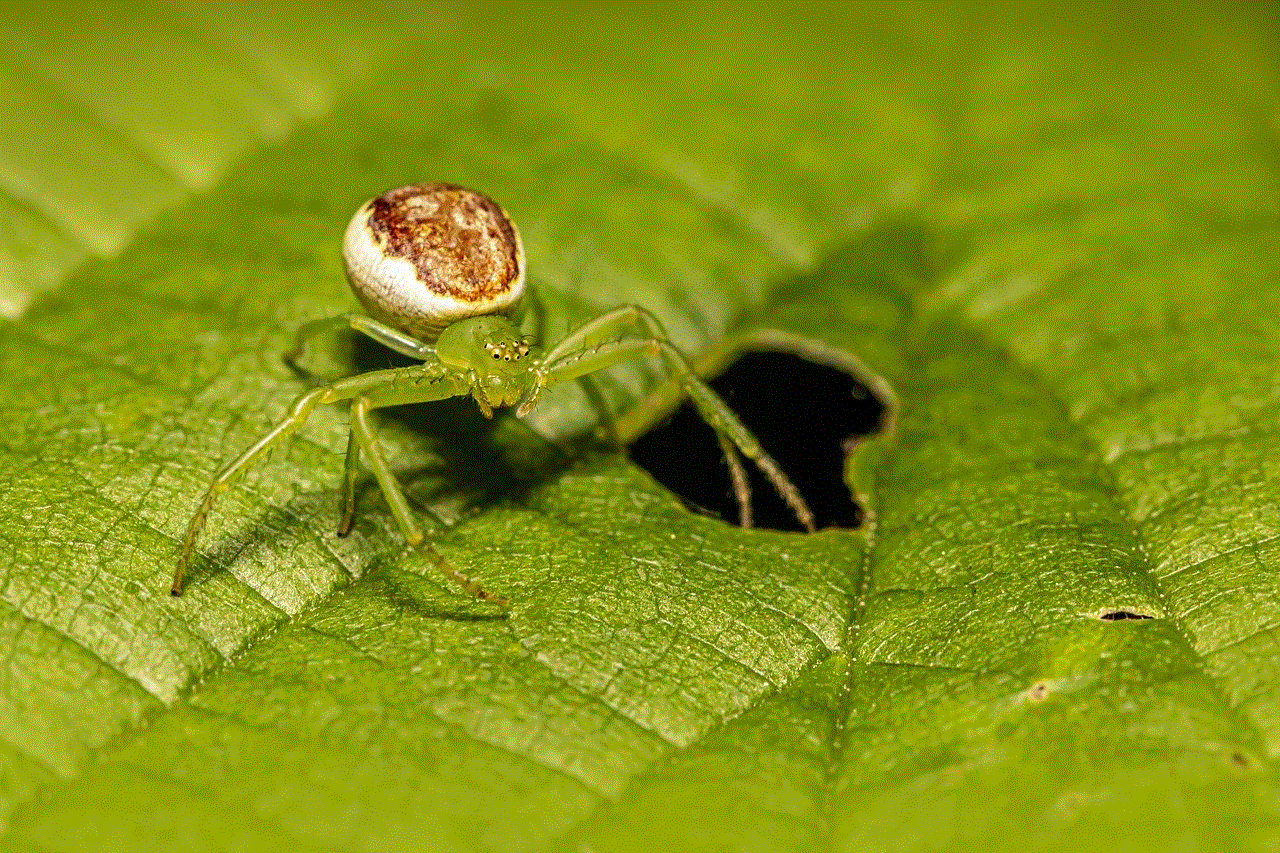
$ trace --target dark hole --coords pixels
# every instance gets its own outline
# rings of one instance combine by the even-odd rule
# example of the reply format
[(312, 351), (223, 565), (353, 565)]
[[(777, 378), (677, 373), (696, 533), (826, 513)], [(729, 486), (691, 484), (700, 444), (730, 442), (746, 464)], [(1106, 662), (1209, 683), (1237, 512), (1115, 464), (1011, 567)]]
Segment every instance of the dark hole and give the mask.
[(1154, 618), (1150, 615), (1121, 610), (1101, 614), (1099, 618), (1105, 621), (1146, 620)]
[[(843, 480), (844, 454), (842, 444), (850, 438), (871, 434), (881, 427), (885, 406), (862, 384), (844, 372), (787, 354), (755, 352), (746, 354), (710, 384), (730, 405), (802, 492), (814, 512), (818, 527), (858, 527), (862, 515)], [(714, 433), (686, 402), (667, 423), (640, 438), (631, 448), (632, 458), (688, 503), (736, 524), (739, 515), (727, 469)], [(781, 530), (802, 530), (791, 511), (749, 460), (744, 460), (750, 475), (756, 526)]]

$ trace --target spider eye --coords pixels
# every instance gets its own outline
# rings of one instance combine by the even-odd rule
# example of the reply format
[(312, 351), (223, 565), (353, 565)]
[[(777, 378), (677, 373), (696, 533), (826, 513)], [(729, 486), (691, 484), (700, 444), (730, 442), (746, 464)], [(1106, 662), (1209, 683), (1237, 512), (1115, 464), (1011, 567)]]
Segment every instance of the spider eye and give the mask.
[(501, 358), (501, 354), (496, 351), (492, 351), (492, 357), (496, 360), (500, 358)]

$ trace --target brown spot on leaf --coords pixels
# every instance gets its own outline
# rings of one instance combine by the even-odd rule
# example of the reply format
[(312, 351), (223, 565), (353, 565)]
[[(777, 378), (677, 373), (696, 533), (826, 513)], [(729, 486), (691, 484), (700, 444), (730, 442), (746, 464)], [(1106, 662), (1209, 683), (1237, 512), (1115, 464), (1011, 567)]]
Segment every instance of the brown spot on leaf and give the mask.
[(1029, 688), (1026, 693), (1028, 701), (1037, 703), (1045, 700), (1048, 696), (1050, 691), (1048, 682), (1044, 681), (1038, 681)]
[(508, 292), (520, 276), (522, 259), (514, 226), (500, 206), (483, 194), (452, 184), (431, 183), (407, 186), (391, 190), (372, 200), (368, 227), (387, 256), (402, 258), (414, 265), (419, 280), (431, 291), (465, 301), (485, 301)]

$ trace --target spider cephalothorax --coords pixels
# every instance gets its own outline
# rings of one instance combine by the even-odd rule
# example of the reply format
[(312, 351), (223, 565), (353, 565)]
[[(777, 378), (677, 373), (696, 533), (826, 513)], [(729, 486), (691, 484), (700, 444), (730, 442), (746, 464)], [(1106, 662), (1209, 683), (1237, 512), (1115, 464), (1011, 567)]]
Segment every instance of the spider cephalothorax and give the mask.
[(483, 315), (458, 321), (444, 329), (435, 344), (436, 355), (441, 363), (466, 372), (473, 384), (472, 395), (486, 416), (492, 416), (492, 409), (514, 405), (537, 394), (545, 381), (539, 358), (517, 326), (504, 315)]

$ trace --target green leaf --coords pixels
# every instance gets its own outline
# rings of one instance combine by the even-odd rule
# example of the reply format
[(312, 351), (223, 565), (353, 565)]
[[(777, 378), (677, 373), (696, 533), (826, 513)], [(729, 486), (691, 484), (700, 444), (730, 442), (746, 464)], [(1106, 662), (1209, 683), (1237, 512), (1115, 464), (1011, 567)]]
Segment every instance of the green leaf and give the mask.
[[(0, 27), (0, 305), (13, 320), (0, 326), (0, 579), (0, 825), (14, 850), (1112, 850), (1268, 850), (1280, 845), (1280, 581), (1280, 429), (1280, 159), (1280, 42), (1269, 7), (1123, 10), (1009, 6), (987, 21), (971, 6), (806, 7), (210, 6), (45, 7), (7, 6)], [(213, 472), (281, 416), (300, 386), (278, 359), (298, 323), (351, 308), (336, 249), (350, 211), (379, 190), (418, 180), (453, 180), (494, 194), (520, 223), (540, 304), (529, 318), (550, 340), (605, 307), (628, 300), (649, 306), (700, 364), (719, 366), (741, 346), (793, 341), (861, 374), (897, 404), (891, 429), (850, 456), (846, 476), (872, 513), (865, 531), (751, 532), (693, 514), (630, 462), (575, 438), (592, 420), (575, 388), (555, 388), (529, 421), (483, 420), (465, 400), (387, 413), (380, 434), (442, 554), (514, 603), (507, 619), (461, 594), (400, 542), (376, 488), (364, 489), (353, 535), (333, 537), (345, 434), (343, 412), (326, 410), (216, 505), (184, 597), (167, 595), (178, 538)], [(622, 411), (663, 382), (654, 364), (609, 371), (605, 396)], [(342, 337), (316, 357), (333, 372), (385, 365), (387, 355)]]

